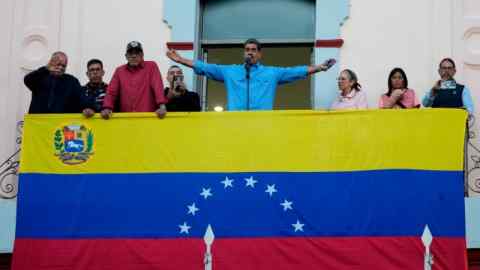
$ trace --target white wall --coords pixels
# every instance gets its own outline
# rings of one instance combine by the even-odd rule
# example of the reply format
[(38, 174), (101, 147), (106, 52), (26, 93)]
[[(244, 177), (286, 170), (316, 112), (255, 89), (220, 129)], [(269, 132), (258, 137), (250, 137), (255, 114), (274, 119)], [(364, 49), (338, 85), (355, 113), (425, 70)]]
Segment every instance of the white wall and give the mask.
[(387, 91), (387, 79), (390, 71), (395, 67), (401, 67), (406, 71), (409, 82), (409, 87), (415, 90), (420, 99), (426, 90), (432, 87), (434, 81), (438, 76), (436, 72), (438, 63), (442, 58), (452, 56), (451, 25), (451, 0), (412, 0), (392, 1), (370, 0), (351, 0), (350, 16), (343, 26), (341, 37), (345, 40), (345, 44), (341, 51), (341, 58), (340, 63), (342, 68), (350, 68), (356, 72), (362, 85), (367, 92), (370, 107), (377, 107), (379, 96)]
[(165, 44), (170, 38), (170, 31), (163, 21), (163, 1), (155, 0), (140, 0), (135, 2), (123, 0), (80, 0), (72, 1), (64, 1), (62, 20), (63, 24), (61, 34), (60, 47), (73, 57), (69, 71), (77, 76), (84, 84), (87, 79), (85, 75), (87, 61), (92, 58), (100, 58), (104, 63), (106, 71), (105, 81), (109, 81), (116, 67), (126, 62), (124, 55), (126, 46), (129, 41), (138, 40), (144, 45), (145, 60), (153, 60), (158, 63), (163, 76), (168, 68), (165, 55), (166, 49)]
[[(13, 153), (14, 133), (11, 124), (12, 113), (10, 111), (9, 105), (10, 101), (6, 98), (8, 93), (16, 90), (11, 90), (9, 86), (9, 79), (11, 67), (8, 63), (10, 63), (11, 55), (13, 27), (13, 18), (14, 4), (15, 0), (4, 0), (2, 3), (2, 9), (0, 9), (0, 34), (1, 32), (3, 42), (0, 42), (0, 58), (3, 64), (4, 65), (0, 65), (0, 94), (2, 98), (0, 98), (0, 121), (1, 125), (0, 130), (2, 131), (0, 134), (0, 164), (8, 155)], [(9, 130), (12, 132), (5, 132)]]

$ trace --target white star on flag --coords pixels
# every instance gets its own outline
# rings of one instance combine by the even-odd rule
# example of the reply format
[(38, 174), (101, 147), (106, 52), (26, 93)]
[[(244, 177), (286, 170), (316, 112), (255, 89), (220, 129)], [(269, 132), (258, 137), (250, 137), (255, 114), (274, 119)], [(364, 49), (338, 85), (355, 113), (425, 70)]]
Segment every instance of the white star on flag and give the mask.
[(253, 178), (253, 176), (249, 177), (251, 178), (245, 178), (246, 183), (246, 187), (248, 187), (251, 186), (249, 187), (255, 188), (255, 185), (258, 181)]
[(189, 234), (189, 230), (191, 229), (191, 226), (187, 226), (189, 225), (185, 222), (183, 224), (179, 225), (180, 230), (180, 234), (185, 233), (185, 234)]
[(276, 187), (275, 189), (275, 184), (271, 185), (267, 185), (267, 189), (264, 191), (267, 193), (271, 196), (273, 196), (273, 193), (277, 192)]
[(196, 212), (200, 210), (200, 209), (196, 207), (195, 203), (191, 203), (193, 204), (191, 205), (186, 206), (188, 207), (188, 214), (193, 214), (191, 215), (195, 216)]
[(292, 207), (293, 202), (287, 200), (283, 200), (285, 201), (279, 205), (282, 205), (283, 206), (283, 210), (285, 211), (294, 209)]
[(220, 182), (223, 184), (224, 184), (224, 188), (226, 189), (228, 187), (233, 187), (233, 185), (234, 179), (229, 179), (227, 176), (224, 181)]
[(211, 190), (209, 187), (208, 189), (202, 188), (202, 192), (199, 194), (203, 197), (204, 197), (205, 200), (209, 197), (213, 195), (211, 192)]
[(303, 232), (303, 228), (305, 224), (300, 223), (300, 222), (298, 219), (297, 222), (294, 224), (291, 225), (294, 227), (295, 232), (299, 231)]

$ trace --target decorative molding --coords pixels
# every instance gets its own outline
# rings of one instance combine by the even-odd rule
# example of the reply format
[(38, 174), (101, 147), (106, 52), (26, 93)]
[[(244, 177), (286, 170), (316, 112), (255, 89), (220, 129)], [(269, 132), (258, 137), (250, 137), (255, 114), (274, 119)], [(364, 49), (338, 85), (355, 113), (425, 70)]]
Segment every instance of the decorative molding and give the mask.
[(344, 40), (342, 39), (324, 39), (322, 40), (316, 40), (315, 45), (316, 48), (340, 48), (343, 46), (344, 42)]
[(188, 51), (192, 51), (194, 48), (193, 42), (167, 42), (167, 44), (166, 44), (168, 49), (181, 50)]
[(479, 43), (480, 35), (480, 19), (465, 19), (467, 26), (464, 33), (465, 50), (464, 52), (465, 58), (463, 59), (466, 64), (473, 65), (480, 65), (480, 41)]
[(30, 28), (25, 31), (21, 47), (21, 68), (28, 70), (33, 70), (39, 66), (45, 64), (47, 57), (48, 59), (49, 45), (48, 31), (47, 27), (41, 26)]

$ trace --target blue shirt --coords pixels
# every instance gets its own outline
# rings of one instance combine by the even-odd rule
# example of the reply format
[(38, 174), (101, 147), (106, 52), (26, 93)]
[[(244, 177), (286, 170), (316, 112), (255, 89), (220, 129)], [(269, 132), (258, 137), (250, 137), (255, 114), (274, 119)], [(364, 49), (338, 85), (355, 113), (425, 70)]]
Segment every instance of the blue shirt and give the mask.
[(247, 110), (247, 98), (250, 110), (271, 110), (273, 107), (276, 89), (278, 84), (284, 84), (307, 78), (308, 66), (286, 67), (282, 67), (264, 66), (259, 63), (252, 65), (250, 73), (250, 86), (249, 97), (247, 97), (247, 88), (246, 71), (244, 65), (225, 65), (209, 64), (198, 60), (194, 62), (193, 70), (198, 75), (203, 75), (209, 78), (217, 81), (224, 82), (227, 93), (227, 110), (232, 111)]
[[(462, 100), (464, 108), (471, 114), (475, 113), (474, 112), (474, 107), (472, 98), (469, 89), (466, 85), (462, 93)], [(433, 103), (435, 97), (431, 97), (431, 90), (429, 90), (425, 95), (422, 100), (422, 103), (424, 107), (431, 107)]]

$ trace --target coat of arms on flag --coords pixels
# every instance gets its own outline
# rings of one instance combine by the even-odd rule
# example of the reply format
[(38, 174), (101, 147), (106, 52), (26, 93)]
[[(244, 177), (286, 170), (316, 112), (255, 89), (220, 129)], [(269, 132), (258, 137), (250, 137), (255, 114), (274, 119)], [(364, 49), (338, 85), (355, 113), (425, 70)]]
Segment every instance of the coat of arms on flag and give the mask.
[(65, 125), (55, 131), (54, 138), (54, 146), (55, 154), (64, 164), (73, 165), (80, 164), (86, 162), (93, 153), (94, 141), (94, 136), (92, 130), (87, 128), (84, 124), (72, 124), (70, 125)]

